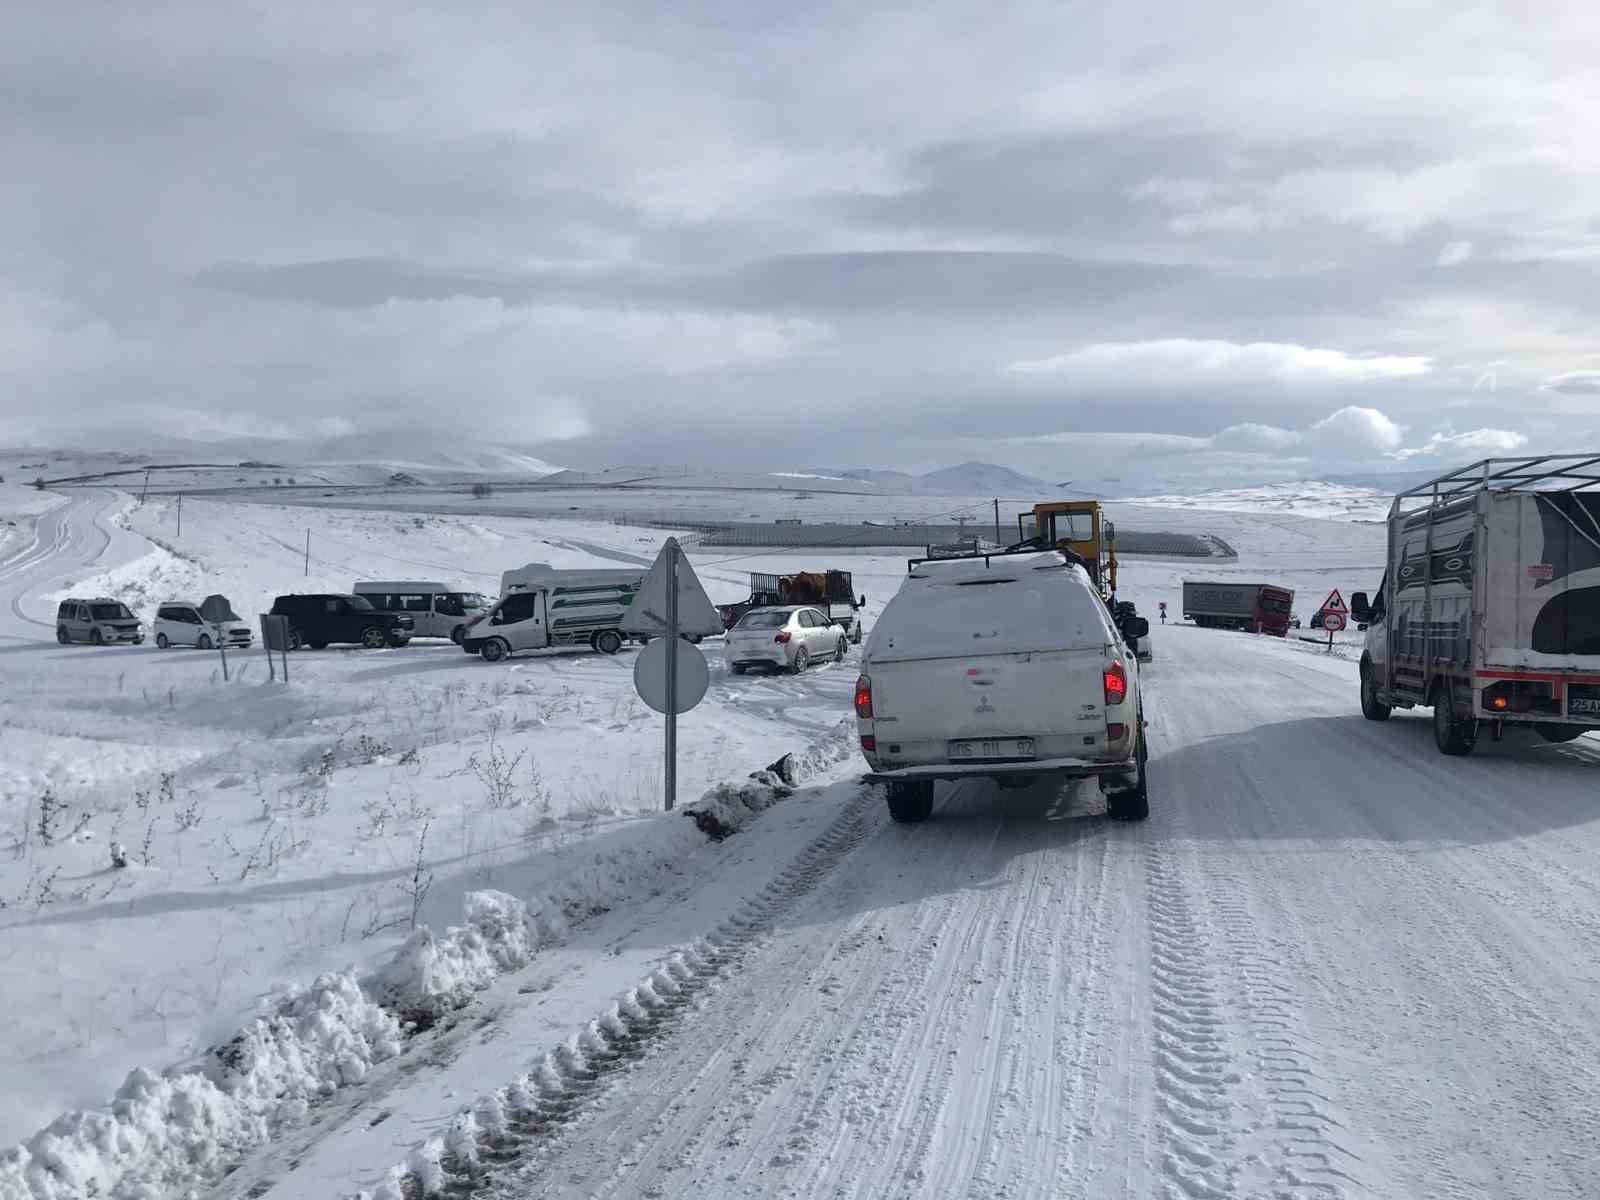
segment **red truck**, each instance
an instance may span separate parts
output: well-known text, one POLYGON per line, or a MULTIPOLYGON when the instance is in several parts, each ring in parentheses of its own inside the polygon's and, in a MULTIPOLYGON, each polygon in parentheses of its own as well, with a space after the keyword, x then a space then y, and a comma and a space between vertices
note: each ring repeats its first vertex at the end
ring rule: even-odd
POLYGON ((1183 587, 1183 616, 1201 627, 1233 629, 1282 637, 1288 634, 1294 597, 1294 590, 1269 584, 1227 581, 1185 581, 1183 587))

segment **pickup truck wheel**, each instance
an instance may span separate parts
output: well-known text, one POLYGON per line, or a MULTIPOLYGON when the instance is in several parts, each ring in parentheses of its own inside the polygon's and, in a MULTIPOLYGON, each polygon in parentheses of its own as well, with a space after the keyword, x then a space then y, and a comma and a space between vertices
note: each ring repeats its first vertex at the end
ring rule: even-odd
POLYGON ((1360 667, 1360 686, 1361 708, 1364 717, 1369 720, 1381 722, 1389 719, 1392 711, 1391 706, 1381 703, 1377 694, 1376 681, 1371 661, 1364 659, 1360 667))
POLYGON ((1546 742, 1560 744, 1572 741, 1588 731, 1583 726, 1572 726, 1553 723, 1537 723, 1534 727, 1539 736, 1546 742))
POLYGON ((382 648, 387 640, 384 630, 376 626, 368 626, 362 630, 361 643, 365 648, 372 649, 382 648))
POLYGON ((1435 684, 1432 694, 1434 712, 1433 725, 1436 743, 1440 752, 1449 756, 1464 756, 1471 753, 1476 744, 1477 722, 1473 717, 1461 718, 1454 712, 1453 690, 1446 680, 1435 684))
POLYGON ((490 638, 483 643, 480 652, 484 661, 491 663, 499 662, 508 654, 508 648, 505 642, 498 638, 490 638))
POLYGON ((616 655, 621 649, 623 644, 621 636, 614 630, 607 629, 599 632, 595 639, 595 649, 601 653, 608 655, 616 655))
POLYGON ((935 784, 931 781, 900 783, 892 782, 887 785, 886 799, 891 817, 897 823, 919 823, 926 820, 932 813, 935 784))
POLYGON ((1149 809, 1147 764, 1148 752, 1143 733, 1143 723, 1141 718, 1141 738, 1137 759, 1137 775, 1134 787, 1106 793, 1107 814, 1113 820, 1127 822, 1143 821, 1148 817, 1149 809))

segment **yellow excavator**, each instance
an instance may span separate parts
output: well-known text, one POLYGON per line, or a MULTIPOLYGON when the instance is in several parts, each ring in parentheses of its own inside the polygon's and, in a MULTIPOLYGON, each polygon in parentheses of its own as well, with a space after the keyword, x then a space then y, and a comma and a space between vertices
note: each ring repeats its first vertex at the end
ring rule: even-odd
POLYGON ((1018 514, 1020 544, 1069 550, 1080 559, 1108 604, 1115 601, 1118 562, 1115 547, 1115 527, 1104 515, 1101 504, 1094 500, 1039 502, 1031 511, 1018 514))

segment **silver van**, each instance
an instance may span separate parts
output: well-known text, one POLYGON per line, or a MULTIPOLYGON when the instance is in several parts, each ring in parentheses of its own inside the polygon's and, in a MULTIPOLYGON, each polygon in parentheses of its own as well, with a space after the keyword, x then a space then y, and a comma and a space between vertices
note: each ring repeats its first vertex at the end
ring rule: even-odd
POLYGON ((56 640, 63 645, 76 642, 98 645, 121 643, 142 644, 146 632, 137 617, 121 602, 105 597, 93 598, 70 598, 59 603, 56 624, 56 640))
POLYGON ((460 645, 469 625, 488 610, 492 600, 480 593, 455 589, 444 583, 429 581, 375 581, 355 583, 353 592, 365 599, 378 611, 411 618, 413 622, 413 637, 447 638, 460 645))

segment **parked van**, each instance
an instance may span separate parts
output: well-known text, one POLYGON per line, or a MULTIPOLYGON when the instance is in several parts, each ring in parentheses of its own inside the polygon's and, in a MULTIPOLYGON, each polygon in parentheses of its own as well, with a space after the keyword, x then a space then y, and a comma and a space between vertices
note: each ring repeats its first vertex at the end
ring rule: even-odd
POLYGON ((203 605, 186 602, 169 601, 158 606, 154 627, 155 643, 163 649, 176 645, 192 646, 205 650, 213 649, 220 640, 229 648, 248 649, 253 641, 251 626, 224 604, 219 606, 213 601, 209 617, 204 610, 203 605))
POLYGON ((414 637, 447 638, 460 645, 468 626, 491 606, 490 599, 480 593, 456 589, 440 582, 398 581, 356 582, 353 593, 364 597, 377 611, 412 618, 414 637))
POLYGON ((479 653, 488 661, 495 662, 516 651, 585 643, 605 654, 616 654, 628 639, 617 627, 642 585, 644 570, 558 570, 547 564, 530 564, 503 574, 501 599, 469 627, 461 644, 467 653, 479 653))
POLYGON ((85 599, 70 598, 59 603, 56 624, 56 639, 61 644, 82 642, 98 645, 117 643, 142 644, 145 630, 134 614, 122 603, 106 597, 85 599))

